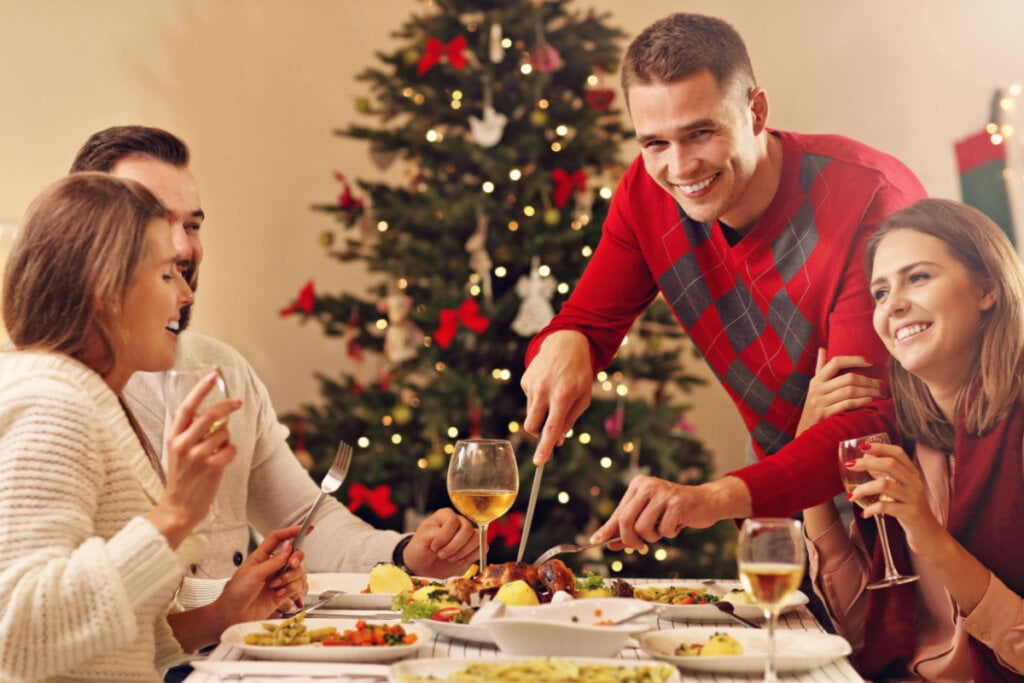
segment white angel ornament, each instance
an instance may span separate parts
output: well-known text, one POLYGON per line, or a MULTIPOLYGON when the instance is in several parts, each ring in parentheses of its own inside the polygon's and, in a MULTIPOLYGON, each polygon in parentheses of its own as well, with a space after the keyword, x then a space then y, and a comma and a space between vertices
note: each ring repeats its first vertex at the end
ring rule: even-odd
POLYGON ((511 325, 514 332, 523 337, 530 337, 540 331, 554 316, 554 311, 550 301, 554 293, 556 284, 552 277, 540 275, 540 262, 538 257, 533 257, 531 264, 531 270, 529 276, 521 276, 516 285, 516 293, 523 299, 519 310, 511 325))

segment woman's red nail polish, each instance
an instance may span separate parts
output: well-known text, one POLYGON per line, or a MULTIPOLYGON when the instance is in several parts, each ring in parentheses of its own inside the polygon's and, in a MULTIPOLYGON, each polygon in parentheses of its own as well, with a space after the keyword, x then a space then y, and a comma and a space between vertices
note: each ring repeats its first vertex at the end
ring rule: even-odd
POLYGON ((855 466, 856 462, 856 460, 846 460, 848 461, 844 461, 843 465, 847 468, 851 468, 855 466))
POLYGON ((846 493, 846 497, 848 500, 852 500, 853 496, 852 492, 848 492, 846 493))
POLYGON ((858 444, 858 448, 863 451, 868 451, 872 446, 872 444, 868 443, 860 443, 862 444, 858 444))

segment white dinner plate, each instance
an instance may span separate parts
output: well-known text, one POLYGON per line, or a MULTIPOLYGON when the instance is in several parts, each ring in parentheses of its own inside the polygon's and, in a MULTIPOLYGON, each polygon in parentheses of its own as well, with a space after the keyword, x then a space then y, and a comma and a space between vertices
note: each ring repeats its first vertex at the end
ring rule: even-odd
POLYGON ((470 643, 488 645, 496 645, 494 640, 490 633, 484 625, 465 624, 437 621, 430 619, 418 619, 414 622, 428 628, 432 631, 451 640, 470 643))
MULTIPOLYGON (((767 631, 758 629, 727 629, 708 627, 691 627, 649 632, 638 637, 641 648, 650 656, 688 670, 724 673, 763 673, 767 653, 767 631), (679 656, 674 654, 676 648, 683 643, 706 643, 714 633, 726 633, 739 641, 743 649, 743 655, 703 656, 679 656)), ((850 644, 840 636, 810 631, 776 630, 776 667, 779 672, 804 671, 820 667, 851 653, 850 644)))
POLYGON ((344 591, 322 607, 326 609, 349 609, 390 610, 394 594, 388 593, 368 593, 369 573, 310 573, 308 577, 309 593, 307 597, 307 602, 311 602, 322 592, 329 589, 344 591))
MULTIPOLYGON (((379 646, 325 646, 320 643, 288 646, 264 646, 247 644, 244 640, 245 634, 263 632, 262 623, 277 623, 273 621, 263 622, 253 621, 233 625, 221 634, 221 642, 238 648, 247 654, 260 659, 295 661, 368 662, 389 662, 415 655, 419 648, 432 639, 432 632, 423 626, 412 624, 402 625, 406 632, 416 634, 417 639, 415 643, 407 645, 379 646)), ((347 630, 356 628, 357 619, 328 619, 306 618, 303 622, 310 630, 333 626, 341 633, 347 630)))
MULTIPOLYGON (((440 681, 446 680, 453 674, 464 669, 468 664, 483 663, 494 665, 542 658, 530 657, 504 657, 500 659, 420 659, 403 661, 391 665, 388 680, 392 683, 405 683, 410 680, 436 679, 440 681)), ((635 668, 659 664, 656 662, 641 660, 572 657, 561 660, 584 664, 595 664, 618 667, 635 668)), ((664 683, 682 683, 682 677, 677 669, 671 666, 664 683)))
MULTIPOLYGON (((696 621, 729 622, 731 618, 712 604, 694 604, 690 605, 665 605, 665 609, 660 614, 661 618, 677 621, 696 621)), ((764 613, 761 608, 750 604, 734 604, 734 613, 751 620, 764 620, 764 613)), ((798 589, 780 609, 780 615, 789 612, 808 602, 808 596, 798 589)), ((633 588, 650 587, 664 588, 674 586, 697 589, 705 588, 698 583, 681 580, 677 582, 665 583, 635 583, 633 588)), ((721 581, 707 588, 708 592, 721 596, 740 586, 738 582, 721 581)))

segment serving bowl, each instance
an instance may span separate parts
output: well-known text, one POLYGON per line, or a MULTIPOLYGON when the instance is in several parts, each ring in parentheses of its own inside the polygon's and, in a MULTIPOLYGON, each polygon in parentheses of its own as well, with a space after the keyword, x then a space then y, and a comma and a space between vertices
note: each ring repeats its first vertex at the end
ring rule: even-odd
POLYGON ((615 657, 631 636, 651 629, 650 617, 639 617, 636 621, 618 625, 607 625, 606 622, 622 620, 651 610, 651 604, 640 600, 620 598, 604 599, 583 599, 570 602, 516 608, 514 613, 494 618, 483 625, 501 650, 509 655, 615 657))

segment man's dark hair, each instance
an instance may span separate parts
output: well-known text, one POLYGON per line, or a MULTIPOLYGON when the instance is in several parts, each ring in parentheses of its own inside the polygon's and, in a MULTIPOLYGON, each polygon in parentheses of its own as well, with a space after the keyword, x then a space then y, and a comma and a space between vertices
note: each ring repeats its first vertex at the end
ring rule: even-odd
POLYGON ((133 125, 111 127, 93 134, 77 153, 70 170, 71 173, 86 171, 109 172, 122 158, 132 155, 145 155, 179 167, 189 164, 189 151, 185 143, 171 133, 158 128, 133 125))
POLYGON ((621 84, 628 102, 630 88, 634 85, 648 85, 654 83, 674 83, 689 77, 703 70, 709 71, 722 91, 730 87, 738 87, 740 92, 747 93, 756 83, 747 49, 739 33, 728 23, 718 18, 696 14, 677 13, 656 21, 635 38, 628 48, 621 67, 621 84))

